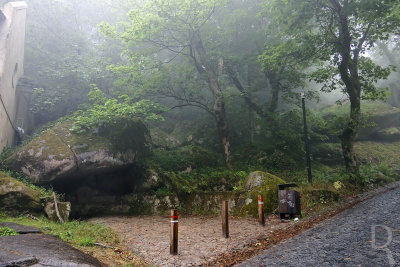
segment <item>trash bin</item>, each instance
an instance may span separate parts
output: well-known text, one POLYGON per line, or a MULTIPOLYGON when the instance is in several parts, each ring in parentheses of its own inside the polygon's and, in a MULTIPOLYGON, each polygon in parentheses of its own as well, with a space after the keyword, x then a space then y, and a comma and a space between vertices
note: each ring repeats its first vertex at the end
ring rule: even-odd
POLYGON ((297 185, 293 183, 289 183, 291 184, 284 184, 278 185, 278 191, 279 211, 279 215, 280 219, 285 219, 287 214, 291 219, 295 215, 301 216, 300 194, 298 191, 292 190, 285 190, 291 187, 297 187, 297 185))

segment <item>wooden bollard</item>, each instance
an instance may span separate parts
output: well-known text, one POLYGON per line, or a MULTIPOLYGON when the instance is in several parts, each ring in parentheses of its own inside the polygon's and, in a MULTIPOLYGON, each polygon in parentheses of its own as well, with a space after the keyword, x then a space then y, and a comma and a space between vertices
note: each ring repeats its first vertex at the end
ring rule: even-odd
POLYGON ((264 209, 264 202, 263 197, 262 195, 258 195, 258 212, 259 218, 258 220, 260 225, 265 226, 265 222, 264 209))
POLYGON ((171 218, 170 237, 170 254, 174 255, 178 254, 178 210, 174 209, 172 209, 171 212, 171 218))
POLYGON ((229 219, 228 214, 229 216, 228 209, 228 201, 223 201, 222 204, 222 231, 223 237, 228 238, 229 238, 229 219))

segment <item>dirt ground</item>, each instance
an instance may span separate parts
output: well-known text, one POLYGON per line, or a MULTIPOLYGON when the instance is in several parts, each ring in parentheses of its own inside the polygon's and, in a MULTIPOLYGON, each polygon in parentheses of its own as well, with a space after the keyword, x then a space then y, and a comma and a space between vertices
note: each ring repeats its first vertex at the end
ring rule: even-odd
POLYGON ((169 241, 170 222, 170 218, 157 216, 124 217, 119 216, 117 217, 104 217, 91 219, 92 222, 108 225, 118 233, 122 241, 123 248, 141 256, 149 263, 160 266, 199 266, 202 262, 213 260, 220 254, 242 249, 249 243, 255 243, 260 238, 264 238, 273 231, 288 226, 288 223, 283 223, 275 216, 271 216, 267 218, 265 227, 260 226, 256 219, 240 218, 230 218, 229 224, 230 238, 226 238, 222 237, 221 217, 204 217, 180 216, 179 221, 179 240, 178 255, 174 256, 170 255, 169 251, 170 239, 169 241))
MULTIPOLYGON (((382 193, 392 190, 400 186, 400 182, 396 182, 372 189, 362 194, 347 197, 336 203, 325 204, 318 209, 306 210, 308 216, 296 222, 290 221, 283 222, 273 215, 267 218, 265 227, 260 226, 256 219, 236 218, 230 218, 230 238, 226 239, 222 237, 221 217, 206 217, 180 216, 179 223, 179 253, 176 257, 169 254, 169 238, 170 218, 157 216, 127 217, 120 216, 96 218, 91 219, 92 222, 108 225, 117 232, 122 240, 121 247, 129 256, 129 260, 138 259, 135 266, 142 266, 142 260, 135 255, 139 255, 152 265, 167 266, 232 266, 257 255, 277 244, 309 229, 327 219, 335 216, 341 212, 382 193)), ((113 258, 105 261, 108 265, 113 258)), ((122 266, 117 264, 109 264, 112 266, 122 266)))

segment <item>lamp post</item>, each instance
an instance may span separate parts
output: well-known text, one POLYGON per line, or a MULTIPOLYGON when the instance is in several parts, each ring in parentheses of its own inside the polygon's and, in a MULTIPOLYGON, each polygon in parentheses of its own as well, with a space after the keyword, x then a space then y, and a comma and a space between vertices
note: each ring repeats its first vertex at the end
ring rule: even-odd
POLYGON ((311 183, 312 183, 311 161, 310 156, 309 143, 308 136, 307 123, 306 118, 305 99, 305 94, 303 93, 301 93, 302 105, 303 114, 304 130, 304 136, 306 152, 306 156, 308 175, 308 182, 311 183))

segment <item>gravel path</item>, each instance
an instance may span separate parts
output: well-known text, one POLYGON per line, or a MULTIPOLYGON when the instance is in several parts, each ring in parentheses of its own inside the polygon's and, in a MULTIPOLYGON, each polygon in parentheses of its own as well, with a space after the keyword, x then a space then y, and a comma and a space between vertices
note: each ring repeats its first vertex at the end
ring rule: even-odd
POLYGON ((255 257, 237 266, 297 266, 382 266, 400 266, 400 187, 362 203, 287 241, 268 250, 263 254, 255 257))
POLYGON ((122 239, 124 248, 132 251, 144 257, 145 260, 159 266, 197 266, 206 260, 214 259, 218 255, 222 253, 243 248, 247 243, 256 242, 260 238, 267 236, 269 232, 281 228, 288 226, 288 223, 280 223, 276 216, 269 217, 265 227, 261 227, 256 220, 252 219, 236 218, 230 218, 230 238, 227 239, 222 237, 221 217, 194 217, 180 216, 179 221, 179 244, 177 257, 169 254, 169 242, 170 217, 151 216, 131 217, 107 217, 90 219, 94 222, 108 225, 116 231, 122 239))

